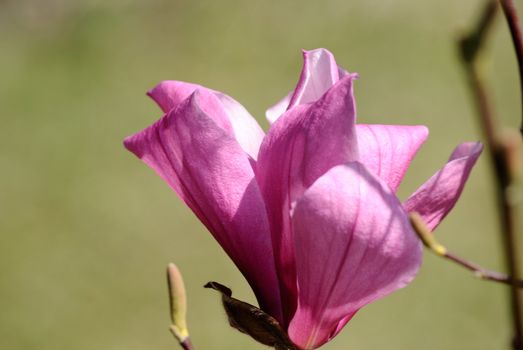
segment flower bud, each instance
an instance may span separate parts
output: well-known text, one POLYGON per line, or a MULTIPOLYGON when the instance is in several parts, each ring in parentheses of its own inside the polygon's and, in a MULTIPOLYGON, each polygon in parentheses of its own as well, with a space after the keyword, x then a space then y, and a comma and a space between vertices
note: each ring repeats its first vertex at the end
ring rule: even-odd
POLYGON ((438 242, 436 240, 433 235, 430 231, 421 217, 417 212, 411 212, 409 216, 411 224, 418 236, 426 247, 430 249, 438 255, 443 256, 445 255, 447 251, 445 247, 438 242))
POLYGON ((187 311, 186 294, 183 279, 181 274, 176 265, 172 263, 170 263, 167 268, 167 275, 169 291, 170 313, 172 323, 169 329, 180 343, 184 343, 189 337, 186 321, 186 309, 187 311))

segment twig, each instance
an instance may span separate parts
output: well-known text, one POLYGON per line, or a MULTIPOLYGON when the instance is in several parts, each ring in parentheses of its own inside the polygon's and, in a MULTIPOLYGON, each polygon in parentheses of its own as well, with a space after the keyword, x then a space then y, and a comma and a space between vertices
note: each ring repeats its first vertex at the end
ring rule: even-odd
MULTIPOLYGON (((438 242, 436 240, 419 214, 414 212, 409 215, 412 226, 426 247, 437 255, 455 263, 474 273, 474 276, 484 280, 496 282, 511 285, 512 280, 508 275, 504 274, 484 268, 478 264, 461 257, 456 254, 451 252, 445 247, 438 242)), ((514 281, 519 288, 523 288, 523 280, 514 281)))
POLYGON ((511 176, 511 170, 508 163, 509 155, 504 143, 499 137, 496 128, 496 122, 478 66, 478 56, 483 46, 487 34, 497 11, 497 4, 495 0, 490 0, 486 3, 480 19, 473 30, 461 39, 459 43, 462 58, 472 92, 475 100, 495 172, 496 178, 496 194, 501 220, 501 229, 503 240, 504 251, 510 284, 511 310, 514 335, 514 350, 523 350, 523 306, 518 288, 518 277, 517 246, 515 230, 515 216, 507 194, 512 181, 511 176))
POLYGON ((486 3, 480 18, 474 30, 462 37, 459 43, 460 52, 466 71, 470 86, 473 92, 484 132, 489 145, 493 145, 496 141, 495 127, 496 121, 494 116, 493 109, 479 71, 477 61, 478 54, 483 47, 484 40, 492 26, 496 15, 498 11, 498 6, 495 0, 488 0, 486 3))
POLYGON ((501 5, 507 21, 508 23, 511 35, 515 50, 518 63, 520 83, 521 104, 522 112, 522 119, 520 127, 520 131, 523 137, 523 38, 519 22, 516 8, 514 4, 513 0, 500 0, 501 5))

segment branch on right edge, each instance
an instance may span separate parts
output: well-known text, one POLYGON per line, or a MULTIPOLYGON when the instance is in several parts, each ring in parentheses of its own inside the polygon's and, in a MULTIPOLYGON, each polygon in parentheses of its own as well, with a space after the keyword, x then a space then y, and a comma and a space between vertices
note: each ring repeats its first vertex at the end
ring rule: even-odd
MULTIPOLYGON (((463 64, 466 72, 468 81, 475 103, 483 131, 485 135, 495 174, 496 184, 496 194, 499 211, 504 252, 508 272, 507 281, 510 286, 511 309, 514 337, 513 350, 523 350, 523 303, 518 288, 518 280, 519 274, 518 267, 517 236, 515 230, 515 216, 514 209, 509 197, 510 188, 513 182, 513 170, 511 166, 511 151, 505 139, 499 136, 498 125, 481 73, 478 62, 487 34, 491 28, 498 9, 497 0, 487 0, 479 19, 473 29, 459 41, 459 47, 463 64)), ((512 2, 499 0, 506 5, 512 2)), ((520 60, 520 73, 522 68, 520 60)))
POLYGON ((521 101, 522 121, 521 119, 520 131, 522 137, 523 135, 523 36, 521 30, 520 24, 518 19, 517 10, 513 0, 500 0, 501 5, 507 21, 511 35, 517 59, 519 71, 521 101))

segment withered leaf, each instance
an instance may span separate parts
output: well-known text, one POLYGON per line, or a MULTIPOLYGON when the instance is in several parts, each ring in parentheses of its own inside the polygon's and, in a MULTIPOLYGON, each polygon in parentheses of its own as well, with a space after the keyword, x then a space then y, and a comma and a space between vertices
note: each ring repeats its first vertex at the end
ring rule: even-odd
POLYGON ((278 350, 298 350, 298 347, 292 343, 285 331, 281 327, 276 319, 255 306, 232 297, 232 291, 227 287, 217 282, 212 281, 207 283, 204 287, 213 289, 219 291, 222 295, 222 302, 231 326, 243 333, 247 334, 257 341, 265 345, 271 346, 278 350))

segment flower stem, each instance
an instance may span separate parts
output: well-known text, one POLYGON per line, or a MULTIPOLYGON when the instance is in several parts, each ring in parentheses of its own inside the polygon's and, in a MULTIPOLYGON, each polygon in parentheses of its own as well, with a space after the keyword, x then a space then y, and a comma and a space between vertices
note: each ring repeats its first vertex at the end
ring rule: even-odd
MULTIPOLYGON (((486 35, 491 27, 497 11, 497 1, 488 0, 474 29, 460 40, 459 45, 464 66, 472 93, 475 100, 482 127, 485 135, 495 174, 496 184, 496 194, 501 222, 501 232, 508 274, 508 283, 510 287, 511 309, 514 337, 513 349, 518 350, 523 350, 523 304, 518 287, 519 276, 518 265, 517 241, 516 241, 514 208, 511 204, 509 196, 509 189, 512 182, 512 175, 509 163, 509 150, 506 146, 504 140, 500 138, 497 132, 497 124, 478 65, 478 56, 484 44, 486 35)), ((516 33, 520 41, 520 34, 513 17, 513 22, 516 33)), ((515 14, 514 8, 509 6, 509 14, 515 14)), ((511 1, 501 1, 507 5, 513 5, 511 1)), ((521 70, 521 61, 519 55, 518 58, 521 70)))
POLYGON ((516 54, 519 70, 520 85, 521 101, 522 120, 521 122, 520 131, 523 137, 523 38, 519 22, 516 8, 513 0, 500 0, 501 5, 507 21, 510 31, 516 54))
MULTIPOLYGON (((413 228, 427 248, 437 255, 455 263, 474 273, 475 276, 483 280, 491 281, 511 285, 513 280, 508 275, 498 272, 486 269, 476 263, 463 258, 452 252, 438 242, 437 242, 421 217, 416 213, 410 213, 410 218, 413 228)), ((518 288, 523 288, 523 280, 516 280, 515 283, 518 288)))

